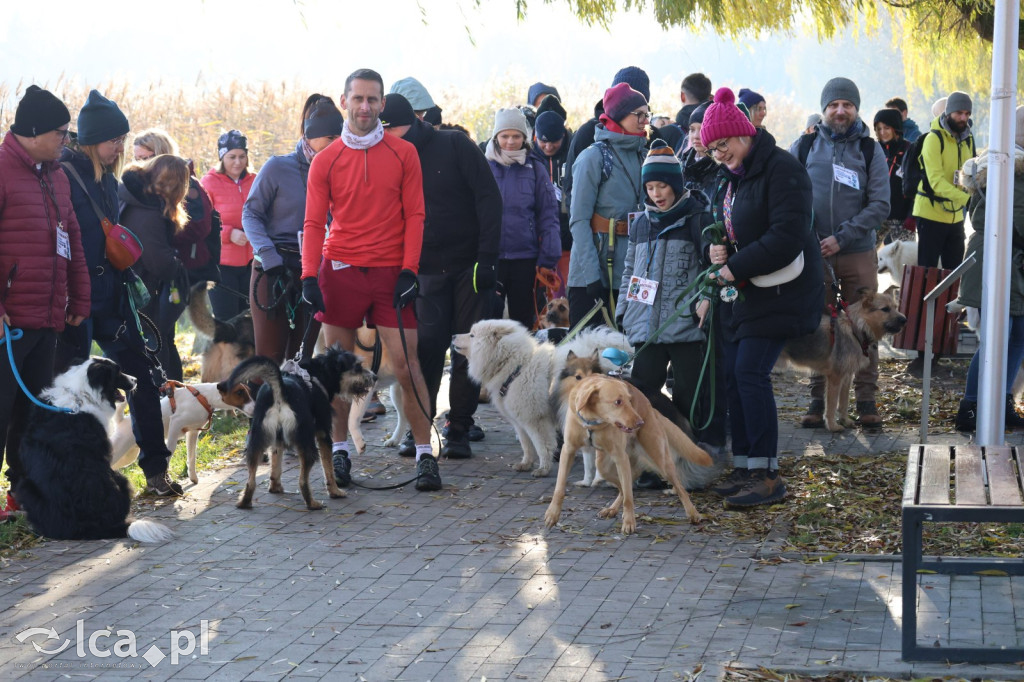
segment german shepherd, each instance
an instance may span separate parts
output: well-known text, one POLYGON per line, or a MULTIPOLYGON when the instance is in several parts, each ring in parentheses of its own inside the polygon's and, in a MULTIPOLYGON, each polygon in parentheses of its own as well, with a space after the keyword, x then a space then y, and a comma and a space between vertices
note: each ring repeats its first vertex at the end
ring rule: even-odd
POLYGON ((896 300, 889 293, 877 293, 865 287, 858 290, 862 298, 847 307, 846 312, 833 319, 831 315, 823 315, 818 329, 810 334, 789 340, 783 350, 782 357, 794 365, 802 367, 824 376, 826 381, 825 424, 830 431, 838 432, 855 424, 849 415, 849 395, 853 374, 867 365, 871 348, 885 335, 897 333, 906 325, 907 318, 899 312, 896 300))
MULTIPOLYGON (((589 376, 605 374, 598 351, 589 356, 578 356, 571 351, 567 355, 564 369, 559 376, 551 399, 559 411, 560 423, 564 423, 565 413, 571 392, 581 380, 589 376)), ((680 473, 687 490, 700 490, 719 478, 732 460, 723 447, 720 454, 711 455, 713 461, 710 466, 698 466, 683 458, 678 459, 680 473)), ((655 409, 683 432, 689 439, 694 440, 695 435, 688 419, 678 409, 669 397, 660 391, 654 391, 638 384, 628 377, 621 378, 640 390, 655 409)), ((574 484, 584 486, 595 486, 602 480, 599 472, 595 475, 593 448, 585 446, 581 450, 584 462, 584 479, 574 484)))
POLYGON ((269 492, 278 494, 285 492, 280 482, 283 451, 291 450, 297 454, 300 466, 300 490, 308 510, 320 510, 323 505, 312 498, 309 486, 310 470, 319 455, 329 494, 333 498, 346 497, 345 492, 338 488, 334 475, 331 450, 332 400, 339 395, 345 401, 366 394, 374 384, 375 378, 352 353, 336 348, 329 348, 326 353, 301 362, 298 371, 283 371, 269 357, 255 356, 240 363, 227 380, 217 385, 222 397, 229 403, 233 387, 257 379, 264 381, 256 396, 252 422, 246 442, 245 454, 249 479, 236 507, 243 509, 251 508, 257 468, 266 450, 271 449, 271 474, 269 492))

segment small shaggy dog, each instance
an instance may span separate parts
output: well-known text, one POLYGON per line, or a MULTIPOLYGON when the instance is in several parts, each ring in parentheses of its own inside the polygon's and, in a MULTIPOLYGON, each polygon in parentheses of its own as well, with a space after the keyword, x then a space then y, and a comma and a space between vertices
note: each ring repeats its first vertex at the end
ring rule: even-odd
POLYGON ((162 542, 174 537, 170 529, 156 522, 145 520, 129 522, 131 492, 128 479, 111 468, 111 448, 105 429, 118 403, 124 400, 122 393, 133 391, 137 382, 109 359, 94 357, 73 366, 56 378, 54 385, 42 392, 41 399, 54 407, 71 409, 73 412, 57 412, 32 405, 20 451, 24 473, 14 484, 14 494, 35 531, 45 537, 63 540, 86 540, 129 537, 140 542, 162 542))

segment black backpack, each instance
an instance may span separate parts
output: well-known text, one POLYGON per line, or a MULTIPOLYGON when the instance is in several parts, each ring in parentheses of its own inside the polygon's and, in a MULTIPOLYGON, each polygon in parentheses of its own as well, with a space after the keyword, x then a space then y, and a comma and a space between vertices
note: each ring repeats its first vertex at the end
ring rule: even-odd
MULTIPOLYGON (((902 191, 906 199, 912 199, 919 194, 929 199, 933 204, 937 201, 944 201, 936 195, 928 180, 927 175, 924 170, 921 155, 925 139, 932 133, 938 136, 940 147, 940 157, 944 150, 944 136, 934 130, 929 130, 919 136, 911 146, 905 155, 900 167, 900 172, 902 176, 902 191)), ((976 155, 974 138, 971 134, 969 138, 971 153, 971 157, 976 155)))
MULTIPOLYGON (((806 167, 806 161, 815 138, 817 136, 817 132, 803 134, 800 138, 798 146, 797 157, 801 164, 806 167)), ((859 140, 860 148, 865 161, 865 167, 869 173, 872 161, 875 149, 877 145, 875 139, 868 137, 861 137, 859 140)))

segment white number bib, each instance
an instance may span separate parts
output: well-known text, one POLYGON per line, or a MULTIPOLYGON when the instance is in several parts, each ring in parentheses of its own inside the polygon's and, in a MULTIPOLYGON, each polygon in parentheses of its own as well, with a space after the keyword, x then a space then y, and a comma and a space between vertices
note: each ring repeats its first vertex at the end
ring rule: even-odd
POLYGON ((657 281, 642 278, 635 275, 631 277, 626 297, 627 301, 633 301, 648 305, 653 305, 659 284, 657 281))

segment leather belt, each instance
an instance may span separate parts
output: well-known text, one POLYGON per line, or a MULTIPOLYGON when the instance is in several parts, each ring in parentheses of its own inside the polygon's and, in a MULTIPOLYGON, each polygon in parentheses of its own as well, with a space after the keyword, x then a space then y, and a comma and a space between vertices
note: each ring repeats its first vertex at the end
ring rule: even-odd
POLYGON ((614 221, 615 234, 618 236, 628 236, 628 222, 624 220, 606 218, 596 213, 594 213, 590 221, 590 225, 591 229, 594 234, 608 234, 610 224, 614 221))

